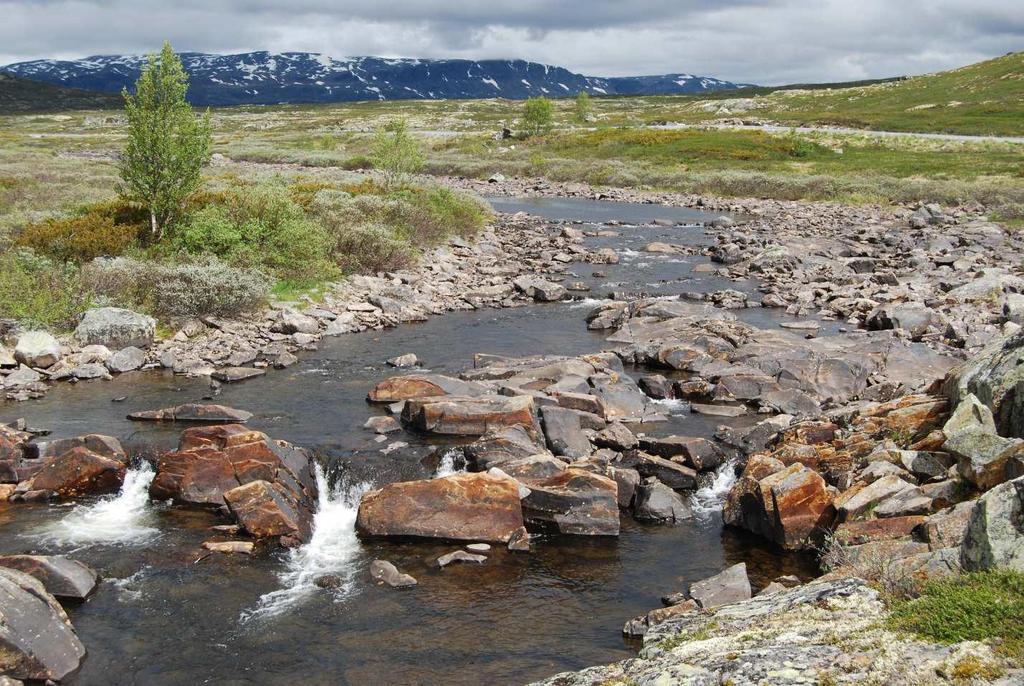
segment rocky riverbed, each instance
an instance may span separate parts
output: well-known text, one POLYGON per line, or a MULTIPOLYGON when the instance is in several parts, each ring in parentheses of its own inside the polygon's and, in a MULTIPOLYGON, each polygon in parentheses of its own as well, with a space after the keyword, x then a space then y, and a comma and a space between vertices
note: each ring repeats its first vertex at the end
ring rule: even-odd
MULTIPOLYGON (((423 593, 439 569, 464 565, 514 569, 521 559, 634 532, 690 531, 708 500, 724 499, 724 523, 786 550, 825 550, 826 578, 807 586, 791 575, 748 570, 745 560, 682 591, 665 575, 663 608, 613 618, 646 646, 638 660, 550 679, 551 684, 677 681, 681 683, 807 683, 822 679, 891 679, 896 667, 914 655, 921 669, 944 680, 966 656, 1013 671, 985 645, 931 646, 870 628, 885 611, 877 593, 857 577, 885 585, 920 576, 1021 565, 1020 503, 1024 425, 1015 389, 1024 340, 1017 332, 1020 239, 984 219, 980 208, 883 208, 763 201, 734 202, 618 191, 614 199, 713 208, 704 226, 685 228, 658 218, 648 223, 652 240, 626 249, 621 220, 583 226, 568 219, 507 214, 475 244, 452 243, 407 272, 352 278, 318 303, 272 309, 247 321, 188 321, 170 338, 157 341, 152 320, 128 311, 89 312, 73 339, 58 341, 41 332, 13 332, 4 385, 12 400, 45 393, 44 380, 99 378, 147 367, 222 384, 263 376, 267 367, 292 368, 332 335, 385 328, 449 311, 496 309, 597 294, 583 309, 561 306, 570 327, 589 330, 592 342, 564 355, 511 344, 515 354, 480 353, 445 371, 423 370, 407 349, 380 356, 399 370, 364 386, 371 413, 364 427, 385 459, 432 465, 420 478, 385 478, 357 491, 346 518, 376 555, 368 570, 373 582, 423 593), (651 270, 658 281, 607 283, 605 271, 651 270), (444 548, 403 556, 408 540, 433 541, 444 548), (870 653, 868 644, 888 646, 869 661, 848 659, 852 652, 870 653)), ((0 486, 11 518, 35 502, 117 493, 141 463, 152 464, 151 498, 219 514, 219 523, 207 526, 202 555, 250 553, 256 566, 265 550, 292 549, 300 561, 317 542, 317 517, 334 507, 315 454, 245 425, 253 410, 192 402, 135 410, 131 419, 146 422, 197 421, 210 424, 182 431, 177 448, 146 455, 125 448, 117 437, 92 434, 41 442, 18 425, 0 432, 0 486)), ((8 575, 5 589, 63 639, 61 645, 17 642, 10 675, 59 680, 74 670, 83 653, 58 604, 26 578, 8 575)), ((494 194, 595 196, 594 189, 499 180, 457 183, 494 194)), ((304 587, 346 588, 346 576, 329 571, 301 577, 304 587)))

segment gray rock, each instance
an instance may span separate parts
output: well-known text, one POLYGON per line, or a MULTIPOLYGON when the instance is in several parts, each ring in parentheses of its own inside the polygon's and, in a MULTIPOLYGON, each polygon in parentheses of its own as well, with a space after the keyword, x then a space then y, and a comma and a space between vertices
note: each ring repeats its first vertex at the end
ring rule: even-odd
POLYGON ((61 556, 17 555, 0 555, 0 567, 17 570, 29 575, 41 582, 48 592, 55 597, 76 600, 84 600, 95 589, 97 582, 97 574, 92 569, 80 562, 61 556))
POLYGON ((414 586, 418 583, 416 579, 410 575, 400 572, 393 563, 383 560, 378 559, 371 562, 370 569, 370 573, 373 580, 379 583, 383 583, 393 588, 404 588, 414 586))
POLYGON ((285 310, 280 312, 271 327, 271 331, 288 335, 299 333, 306 334, 319 334, 319 322, 314 317, 291 311, 285 310))
POLYGON ((627 509, 633 504, 637 490, 641 480, 639 473, 634 469, 615 467, 610 467, 611 474, 617 485, 618 489, 617 499, 620 508, 627 509))
POLYGON ((513 284, 517 290, 527 296, 539 301, 555 301, 560 300, 566 297, 567 293, 566 289, 561 285, 547 281, 538 277, 527 275, 523 275, 513 280, 513 284))
POLYGON ((111 376, 104 364, 97 363, 90 363, 88 364, 78 365, 71 370, 71 376, 77 379, 86 380, 102 378, 103 379, 110 379, 111 376))
POLYGON ((697 486, 696 470, 676 462, 644 453, 637 453, 635 468, 644 477, 656 477, 661 482, 675 490, 694 490, 697 486))
POLYGON ((412 367, 418 365, 419 363, 418 357, 413 353, 408 353, 391 358, 387 360, 387 364, 392 367, 403 368, 412 367))
POLYGON ((747 600, 752 597, 751 587, 747 576, 745 563, 739 563, 714 576, 695 583, 690 586, 689 593, 690 597, 697 602, 702 610, 709 610, 714 608, 747 600))
POLYGON ((897 494, 908 489, 914 489, 913 485, 894 475, 883 477, 873 482, 839 505, 838 510, 840 521, 849 521, 897 494))
POLYGON ((997 486, 977 500, 971 512, 961 547, 961 563, 965 570, 973 571, 997 568, 1006 568, 1024 572, 1024 477, 997 486))
POLYGON ((689 504, 675 491, 652 476, 643 480, 637 488, 633 513, 636 520, 670 523, 691 519, 693 514, 689 504))
POLYGON ((437 560, 437 564, 442 568, 456 562, 476 563, 479 564, 484 562, 488 559, 486 555, 475 554, 462 550, 457 550, 440 556, 437 560))
POLYGON ((59 343, 52 335, 44 331, 28 331, 23 333, 18 337, 14 354, 16 361, 29 367, 48 369, 61 359, 61 352, 59 343))
POLYGON ((75 338, 84 345, 95 344, 104 345, 111 349, 119 349, 127 347, 148 348, 153 342, 157 323, 152 317, 121 308, 109 307, 90 309, 86 312, 74 333, 75 338))
POLYGON ((549 447, 555 455, 576 459, 588 456, 591 452, 591 445, 589 440, 583 432, 579 415, 571 410, 559 407, 545 406, 541 408, 543 421, 543 429, 549 447))
POLYGON ((106 368, 114 373, 122 373, 135 370, 141 368, 145 362, 146 358, 146 353, 137 347, 129 346, 118 351, 105 361, 106 368))
POLYGON ((610 448, 614 450, 621 451, 633 449, 639 445, 639 441, 635 435, 625 426, 619 422, 612 422, 594 436, 593 443, 599 447, 610 448))
POLYGON ((266 370, 261 368, 247 367, 226 367, 228 368, 218 369, 211 374, 212 378, 220 382, 229 383, 243 381, 252 378, 265 375, 266 370))
POLYGON ((20 680, 61 681, 76 671, 85 655, 86 649, 76 635, 64 611, 42 583, 25 573, 12 569, 0 568, 0 673, 20 680))
POLYGON ((738 417, 746 414, 746 410, 744 406, 730 405, 714 405, 708 404, 692 403, 690 407, 691 411, 695 413, 709 416, 726 417, 738 417))
POLYGON ((950 398, 952 403, 957 404, 969 394, 975 395, 979 401, 991 410, 997 432, 1005 437, 1024 437, 1024 395, 1016 390, 1024 380, 1024 330, 998 340, 951 371, 945 379, 943 391, 950 398))

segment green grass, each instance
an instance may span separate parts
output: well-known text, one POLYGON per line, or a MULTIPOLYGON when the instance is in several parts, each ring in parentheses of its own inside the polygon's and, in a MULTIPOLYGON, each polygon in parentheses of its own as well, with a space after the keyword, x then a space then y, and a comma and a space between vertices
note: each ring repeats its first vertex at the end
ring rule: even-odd
POLYGON ((1020 664, 1024 664, 1024 574, 1012 571, 991 571, 969 574, 947 579, 934 580, 926 583, 919 598, 894 603, 889 620, 890 628, 907 631, 936 642, 951 643, 968 640, 1000 639, 999 652, 1020 664))

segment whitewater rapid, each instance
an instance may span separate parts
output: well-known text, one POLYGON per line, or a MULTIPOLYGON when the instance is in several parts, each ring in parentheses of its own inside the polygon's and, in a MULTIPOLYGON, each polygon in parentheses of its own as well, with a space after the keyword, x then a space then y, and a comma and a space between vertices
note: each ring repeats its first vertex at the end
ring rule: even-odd
POLYGON ((314 582, 320 577, 330 575, 337 578, 337 585, 331 589, 339 598, 349 595, 354 587, 360 545, 354 528, 361 495, 371 488, 370 484, 362 483, 351 485, 337 484, 333 490, 319 464, 316 468, 316 480, 318 488, 318 507, 314 517, 311 537, 308 542, 289 551, 284 569, 279 575, 282 588, 260 596, 255 607, 242 613, 241 622, 280 615, 319 589, 314 582))
POLYGON ((724 500, 729 491, 736 480, 735 465, 734 461, 727 461, 716 470, 710 484, 697 490, 691 498, 691 507, 695 515, 702 519, 706 519, 722 511, 724 500))
POLYGON ((45 545, 77 549, 98 545, 137 545, 149 542, 159 535, 159 531, 151 526, 153 511, 149 502, 148 488, 155 474, 149 463, 143 462, 139 467, 128 469, 120 491, 116 496, 108 497, 87 505, 77 505, 63 518, 44 527, 34 535, 45 545))

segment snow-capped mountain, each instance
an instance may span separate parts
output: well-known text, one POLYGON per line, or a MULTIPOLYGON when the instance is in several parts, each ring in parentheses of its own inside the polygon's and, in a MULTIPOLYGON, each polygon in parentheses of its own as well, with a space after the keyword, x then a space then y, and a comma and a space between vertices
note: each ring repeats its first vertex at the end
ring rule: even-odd
MULTIPOLYGON (((683 94, 735 88, 740 85, 717 79, 683 74, 656 76, 600 78, 584 76, 559 67, 518 60, 504 61, 389 59, 373 57, 332 58, 323 54, 296 52, 274 54, 262 51, 231 55, 181 53, 181 58, 190 78, 189 100, 198 105, 226 105, 329 102, 363 100, 488 98, 495 97, 518 99, 533 96, 572 96, 584 90, 594 95, 683 94)), ((16 63, 0 69, 18 77, 94 91, 116 92, 135 83, 146 57, 110 55, 68 61, 44 60, 16 63)))

